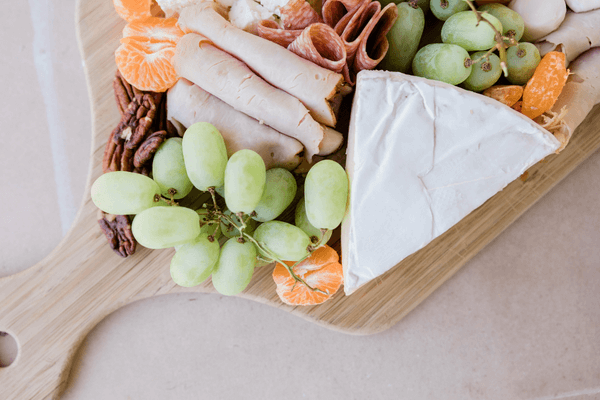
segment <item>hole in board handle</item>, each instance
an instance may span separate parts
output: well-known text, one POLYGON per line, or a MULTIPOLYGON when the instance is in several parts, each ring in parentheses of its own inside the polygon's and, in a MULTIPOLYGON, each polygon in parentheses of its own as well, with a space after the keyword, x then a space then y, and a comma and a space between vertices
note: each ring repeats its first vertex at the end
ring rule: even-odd
POLYGON ((10 334, 6 332, 0 331, 0 368, 4 368, 9 366, 16 360, 18 353, 18 345, 16 339, 10 334))

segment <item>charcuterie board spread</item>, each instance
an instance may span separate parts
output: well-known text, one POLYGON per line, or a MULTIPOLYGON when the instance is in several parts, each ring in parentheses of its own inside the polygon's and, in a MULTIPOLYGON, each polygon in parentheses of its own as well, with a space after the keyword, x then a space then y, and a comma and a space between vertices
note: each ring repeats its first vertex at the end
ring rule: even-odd
POLYGON ((547 2, 542 13, 531 12, 531 2, 476 2, 438 0, 401 2, 338 0, 320 2, 149 0, 141 18, 127 0, 78 1, 77 26, 93 113, 92 150, 88 188, 74 226, 56 249, 40 263, 16 275, 0 279, 0 329, 18 339, 18 360, 0 371, 0 386, 10 399, 57 398, 67 380, 72 358, 83 338, 103 317, 131 302, 162 294, 200 292, 236 295, 276 307, 332 329, 354 334, 369 334, 387 329, 407 314, 600 146, 600 101, 599 47, 600 10, 587 9, 575 0, 547 2))

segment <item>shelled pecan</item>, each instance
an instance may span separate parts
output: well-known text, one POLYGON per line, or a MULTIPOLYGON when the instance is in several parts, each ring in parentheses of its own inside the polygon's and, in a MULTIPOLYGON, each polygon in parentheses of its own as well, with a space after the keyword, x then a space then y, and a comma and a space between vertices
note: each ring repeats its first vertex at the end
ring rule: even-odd
MULTIPOLYGON (((152 168, 152 159, 159 146, 169 137, 178 136, 177 130, 167 119, 167 97, 165 93, 146 92, 138 89, 128 83, 117 70, 113 84, 116 103, 121 115, 121 119, 108 138, 103 157, 102 169, 104 173, 114 171, 128 171, 149 176, 152 168)), ((130 218, 126 216, 114 216, 103 213, 98 217, 98 222, 113 250, 124 258, 135 252, 136 242, 131 232, 130 218)))
POLYGON ((100 210, 98 210, 98 222, 109 243, 110 247, 118 254, 123 257, 125 257, 134 254, 137 242, 133 236, 131 229, 131 221, 129 216, 123 215, 119 215, 107 214, 100 210))

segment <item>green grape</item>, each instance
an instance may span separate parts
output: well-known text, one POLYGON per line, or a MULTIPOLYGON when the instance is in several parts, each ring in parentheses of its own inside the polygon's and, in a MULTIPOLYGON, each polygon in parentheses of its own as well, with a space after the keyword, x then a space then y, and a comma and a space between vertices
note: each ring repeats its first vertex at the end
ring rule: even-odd
POLYGON ((251 280, 257 260, 257 251, 256 247, 252 242, 248 241, 241 243, 234 239, 230 239, 222 246, 219 259, 212 273, 212 281, 215 288, 218 292, 224 295, 234 295, 240 293, 247 287, 251 280))
POLYGON ((469 5, 463 0, 431 0, 430 4, 430 8, 433 14, 440 20, 444 21, 448 20, 451 16, 455 14, 469 9, 469 5))
MULTIPOLYGON (((288 261, 298 261, 308 255, 308 246, 311 244, 308 235, 301 229, 291 224, 280 221, 271 221, 261 224, 255 231, 253 237, 262 246, 266 246, 268 250, 281 260, 288 261)), ((260 252, 268 258, 270 258, 267 254, 260 252)))
MULTIPOLYGON (((487 60, 484 58, 473 64, 471 73, 469 76, 461 85, 465 88, 473 91, 480 92, 488 88, 497 82, 503 72, 500 66, 500 58, 495 54, 490 54, 487 60)), ((471 59, 476 60, 485 55, 487 53, 483 51, 471 54, 471 59)))
POLYGON ((281 168, 272 168, 266 172, 266 179, 265 188, 259 203, 254 210, 257 215, 252 218, 257 221, 262 222, 266 222, 277 218, 291 203, 296 195, 297 185, 295 178, 288 170, 281 168))
POLYGON ((194 239, 200 234, 199 217, 196 212, 188 208, 177 206, 170 207, 155 207, 147 209, 136 215, 132 223, 132 232, 137 241, 146 248, 157 249, 172 247, 189 242, 194 239))
MULTIPOLYGON (((490 49, 496 45, 495 36, 495 32, 489 24, 485 23, 478 23, 476 14, 471 11, 462 11, 450 17, 443 25, 441 34, 443 43, 459 45, 468 51, 477 51, 490 49)), ((484 12, 483 15, 499 32, 502 32, 502 24, 497 18, 488 13, 484 12)))
MULTIPOLYGON (((423 12, 425 15, 430 9, 430 0, 415 0, 417 1, 413 1, 423 12)), ((388 4, 393 3, 399 4, 403 2, 410 2, 412 1, 402 0, 399 1, 395 0, 379 0, 382 6, 382 8, 388 5, 388 4)))
POLYGON ((227 206, 234 213, 242 212, 249 214, 254 210, 259 203, 265 186, 266 178, 266 169, 263 159, 254 151, 247 149, 242 149, 233 154, 227 163, 225 171, 225 198, 227 206))
POLYGON ((523 18, 515 11, 501 4, 495 3, 485 4, 479 7, 478 11, 484 12, 485 11, 497 18, 502 23, 502 32, 503 36, 508 36, 514 38, 517 42, 522 38, 525 27, 523 18))
POLYGON ((315 164, 308 172, 305 182, 305 191, 304 196, 306 203, 306 213, 311 224, 317 228, 334 229, 340 224, 346 212, 349 188, 348 177, 346 172, 340 164, 330 160, 324 160, 315 164))
POLYGON ((225 193, 224 186, 218 186, 220 187, 216 187, 215 190, 220 196, 224 198, 225 197, 225 193))
MULTIPOLYGON (((238 229, 227 221, 221 219, 220 226, 220 230, 226 237, 230 238, 235 237, 239 237, 240 233, 238 229)), ((256 221, 252 219, 248 219, 246 223, 246 228, 244 229, 244 233, 251 234, 253 233, 257 225, 256 221)), ((240 226, 241 224, 239 218, 229 210, 225 210, 223 213, 232 219, 236 225, 240 226)))
POLYGON ((409 69, 416 53, 424 30, 425 22, 424 13, 420 7, 413 8, 409 3, 400 3, 397 5, 398 13, 398 18, 387 35, 389 44, 389 48, 384 58, 378 67, 381 69, 406 73, 409 69))
POLYGON ((533 75, 541 59, 539 51, 536 46, 531 43, 523 42, 515 46, 509 47, 507 51, 507 61, 508 75, 507 79, 513 84, 518 85, 524 85, 533 75))
POLYGON ((91 188, 91 196, 92 200, 97 207, 106 213, 118 215, 130 215, 137 214, 155 205, 160 199, 161 190, 157 183, 150 178, 143 175, 131 172, 119 171, 114 172, 109 172, 100 176, 93 184, 91 188))
POLYGON ((182 147, 186 171, 189 178, 193 185, 200 190, 205 191, 210 187, 215 187, 222 186, 224 182, 224 174, 227 161, 227 153, 224 140, 221 134, 212 124, 204 122, 193 123, 185 132, 182 143, 182 147))
POLYGON ((467 51, 458 45, 434 43, 425 46, 418 51, 413 60, 412 67, 412 71, 414 75, 444 82, 454 85, 461 83, 470 75, 471 69, 471 60, 467 51))
POLYGON ((174 282, 183 287, 191 287, 196 286, 205 281, 211 274, 219 258, 220 248, 219 244, 217 240, 209 241, 207 234, 204 233, 199 235, 196 239, 181 246, 172 258, 170 266, 170 273, 174 282))
MULTIPOLYGON (((323 235, 320 229, 314 227, 310 222, 306 214, 305 199, 301 198, 296 207, 295 214, 295 225, 304 231, 310 238, 312 244, 316 244, 322 239, 323 235)), ((330 238, 332 233, 331 229, 327 231, 324 238, 321 244, 326 244, 330 238)))
POLYGON ((192 190, 193 186, 187 175, 183 155, 181 138, 169 138, 157 150, 152 161, 152 174, 153 178, 158 184, 161 189, 161 194, 170 199, 169 189, 175 189, 174 199, 180 199, 185 197, 192 190))

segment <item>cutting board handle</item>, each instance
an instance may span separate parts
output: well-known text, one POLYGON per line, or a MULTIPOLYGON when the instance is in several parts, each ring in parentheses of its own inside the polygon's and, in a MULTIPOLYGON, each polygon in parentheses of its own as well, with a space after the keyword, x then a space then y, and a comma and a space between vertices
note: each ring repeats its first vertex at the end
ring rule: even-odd
POLYGON ((169 250, 152 253, 160 261, 152 263, 155 267, 149 266, 147 262, 149 250, 141 248, 132 256, 124 260, 110 249, 100 229, 89 229, 95 225, 95 208, 89 199, 84 205, 73 228, 54 251, 38 264, 14 275, 0 278, 0 330, 8 333, 16 339, 18 346, 18 356, 12 364, 0 370, 0 386, 3 399, 12 400, 58 398, 67 381, 73 356, 82 341, 91 329, 107 315, 129 302, 162 293, 177 291, 169 275, 168 268, 164 268, 172 254, 169 250))

